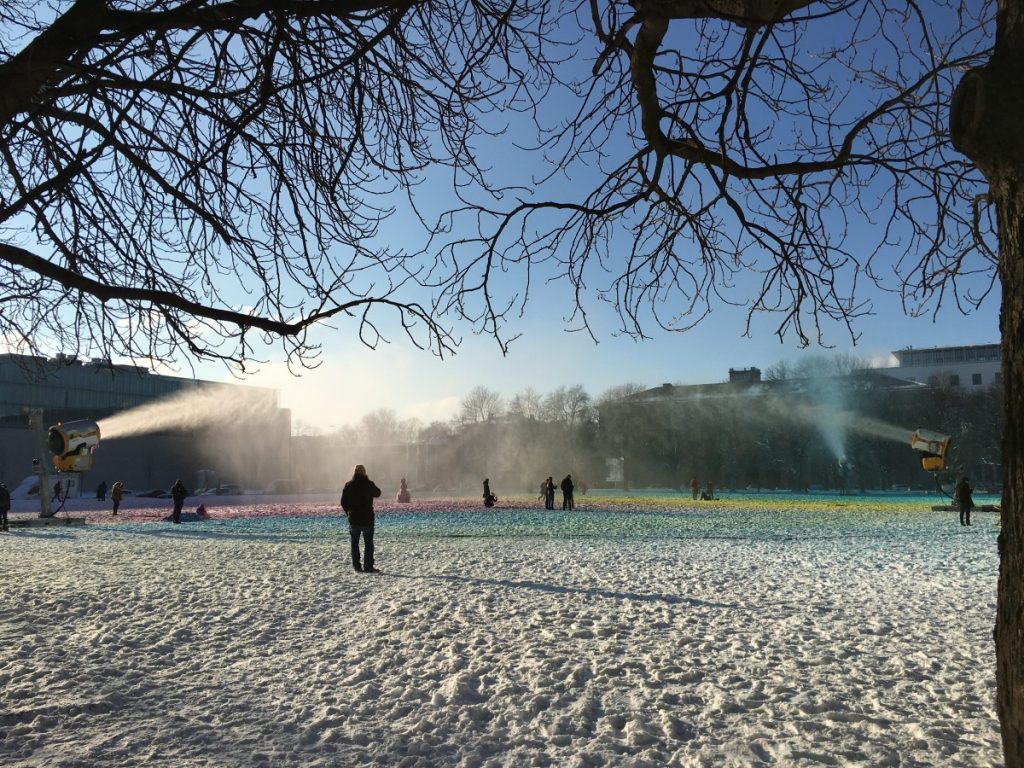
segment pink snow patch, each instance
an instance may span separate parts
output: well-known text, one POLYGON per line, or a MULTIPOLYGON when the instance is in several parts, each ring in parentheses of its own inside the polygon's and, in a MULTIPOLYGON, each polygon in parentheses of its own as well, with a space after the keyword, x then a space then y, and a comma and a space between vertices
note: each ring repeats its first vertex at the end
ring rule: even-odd
MULTIPOLYGON (((183 507, 183 513, 195 513, 202 504, 210 520, 254 517, 343 515, 338 499, 333 494, 306 498, 259 496, 211 496, 189 497, 183 507)), ((69 500, 57 516, 84 517, 89 523, 144 523, 163 522, 171 513, 173 505, 171 499, 156 499, 137 497, 125 497, 117 515, 113 515, 111 502, 85 498, 69 500)), ((503 510, 536 509, 543 505, 534 498, 519 495, 519 497, 501 497, 496 506, 489 509, 484 507, 482 497, 446 497, 414 499, 408 503, 379 499, 375 503, 375 512, 380 515, 399 513, 423 513, 451 511, 499 513, 503 510)), ((38 502, 30 503, 21 502, 17 511, 38 511, 38 502)))

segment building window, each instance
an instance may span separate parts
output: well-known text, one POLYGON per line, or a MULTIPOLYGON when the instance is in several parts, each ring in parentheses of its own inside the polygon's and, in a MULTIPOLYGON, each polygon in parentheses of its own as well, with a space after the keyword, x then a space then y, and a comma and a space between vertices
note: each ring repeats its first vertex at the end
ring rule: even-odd
POLYGON ((972 385, 978 386, 982 384, 982 374, 978 373, 972 373, 972 385))
POLYGON ((956 374, 951 374, 949 380, 950 386, 959 386, 960 382, 960 377, 956 374))

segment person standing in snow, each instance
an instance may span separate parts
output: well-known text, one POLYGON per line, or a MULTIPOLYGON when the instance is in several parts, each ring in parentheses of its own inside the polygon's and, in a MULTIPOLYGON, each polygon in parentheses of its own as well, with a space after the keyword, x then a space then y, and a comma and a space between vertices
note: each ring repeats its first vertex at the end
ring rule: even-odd
POLYGON ((181 521, 181 512, 184 501, 188 494, 186 489, 180 479, 177 479, 170 489, 173 501, 172 522, 179 525, 181 521))
POLYGON ((117 515, 120 504, 123 497, 123 485, 119 480, 113 484, 111 491, 111 498, 113 506, 113 515, 117 515))
POLYGON ((971 526, 970 517, 971 511, 974 506, 972 495, 972 489, 968 482, 968 478, 964 475, 956 485, 954 491, 954 501, 959 509, 960 524, 963 526, 971 526))
POLYGON ((560 482, 560 487, 563 496, 562 509, 565 510, 574 510, 574 485, 570 473, 560 482))
POLYGON ((0 531, 8 531, 8 514, 11 503, 10 494, 6 484, 0 482, 0 531))
POLYGON ((549 476, 542 486, 545 500, 545 508, 553 511, 554 507, 555 491, 556 487, 553 481, 553 477, 549 476))
POLYGON ((340 501, 343 510, 348 517, 350 532, 352 565, 355 572, 374 573, 380 572, 375 568, 374 551, 374 520, 373 499, 381 496, 381 490, 368 476, 364 466, 358 463, 354 469, 352 479, 345 484, 340 501), (360 536, 363 540, 364 551, 361 563, 359 543, 360 536))

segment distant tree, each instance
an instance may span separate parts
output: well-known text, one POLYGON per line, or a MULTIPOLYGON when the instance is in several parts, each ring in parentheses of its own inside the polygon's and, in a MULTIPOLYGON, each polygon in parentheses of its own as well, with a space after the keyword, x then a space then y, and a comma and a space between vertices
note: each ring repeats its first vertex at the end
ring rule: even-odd
POLYGON ((453 437, 453 432, 452 428, 448 423, 439 421, 434 421, 419 430, 419 439, 428 443, 446 443, 451 441, 453 437))
POLYGON ((517 393, 509 400, 507 411, 509 416, 527 419, 540 419, 543 415, 543 405, 541 396, 532 387, 528 387, 521 392, 517 393))
POLYGON ((398 442, 404 444, 411 444, 419 441, 421 433, 423 429, 423 424, 421 420, 412 416, 411 418, 401 420, 396 424, 395 436, 398 442))
POLYGON ((349 445, 361 445, 364 443, 365 433, 360 424, 349 424, 340 426, 331 437, 339 443, 349 445))
POLYGON ((854 373, 870 369, 870 361, 848 353, 841 353, 829 355, 805 355, 795 362, 789 361, 780 361, 764 370, 764 378, 768 380, 779 380, 841 376, 847 376, 854 373))
POLYGON ((623 384, 617 385, 608 388, 597 397, 596 404, 599 408, 603 405, 621 400, 640 393, 647 389, 646 385, 631 382, 623 384))
POLYGON ((562 386, 555 389, 544 398, 543 407, 545 418, 552 421, 560 422, 571 430, 580 425, 592 419, 594 414, 591 405, 591 398, 581 385, 576 385, 571 387, 562 386))
POLYGON ((461 400, 458 421, 463 425, 487 422, 497 419, 504 415, 504 403, 501 395, 483 386, 476 386, 461 400))
POLYGON ((776 363, 766 368, 763 372, 763 376, 766 380, 777 381, 784 381, 790 379, 795 378, 793 364, 789 361, 785 360, 781 360, 776 363))
POLYGON ((364 445, 385 445, 402 442, 399 438, 400 422, 395 411, 385 408, 380 408, 367 413, 361 418, 359 427, 360 435, 360 442, 364 445))

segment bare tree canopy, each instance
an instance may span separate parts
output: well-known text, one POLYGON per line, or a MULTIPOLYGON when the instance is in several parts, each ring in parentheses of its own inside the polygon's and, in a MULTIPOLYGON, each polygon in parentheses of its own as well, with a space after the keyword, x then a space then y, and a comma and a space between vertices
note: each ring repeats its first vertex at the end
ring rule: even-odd
POLYGON ((779 336, 791 335, 804 344, 828 340, 824 326, 836 322, 857 337, 851 321, 872 308, 856 294, 871 280, 902 294, 908 309, 918 313, 950 301, 967 311, 988 295, 996 275, 988 213, 973 206, 986 187, 974 165, 953 150, 946 125, 950 100, 960 74, 990 55, 993 3, 817 2, 589 2, 592 67, 574 87, 580 94, 571 120, 545 134, 542 147, 554 170, 593 168, 594 184, 568 199, 524 199, 517 205, 491 209, 480 239, 451 246, 464 263, 476 255, 483 271, 533 269, 543 260, 575 287, 581 325, 595 293, 617 309, 622 332, 642 338, 651 327, 685 331, 706 317, 716 303, 738 303, 754 314, 774 315, 779 336))
POLYGON ((15 0, 0 8, 0 122, 3 156, 0 254, 4 271, 2 330, 9 346, 165 360, 181 357, 220 358, 243 368, 258 340, 281 338, 291 360, 315 359, 309 328, 348 316, 371 347, 381 340, 377 316, 390 309, 413 342, 442 354, 455 348, 454 319, 507 345, 507 323, 526 307, 535 273, 567 279, 575 288, 578 325, 587 327, 588 301, 605 298, 617 309, 624 333, 642 337, 650 325, 685 331, 723 300, 778 315, 778 333, 819 341, 824 319, 845 323, 871 308, 854 293, 865 278, 902 290, 915 312, 930 297, 951 295, 965 309, 983 298, 994 274, 993 255, 983 244, 990 223, 971 204, 985 190, 971 163, 951 150, 944 120, 958 73, 989 55, 993 4, 744 0, 725 2, 433 2, 69 0, 41 9, 31 0, 15 0), (477 153, 510 109, 536 120, 536 137, 516 137, 544 154, 554 177, 572 173, 595 181, 567 199, 502 188, 477 153), (387 245, 382 231, 402 196, 415 212, 417 185, 442 168, 464 205, 424 227, 436 237, 422 255, 387 245), (873 244, 852 229, 872 223, 873 244), (965 282, 978 271, 990 282, 965 282))
POLYGON ((214 358, 242 367, 254 352, 254 339, 282 338, 288 358, 308 363, 316 351, 307 338, 311 326, 350 315, 362 340, 373 347, 380 341, 379 310, 391 310, 414 343, 444 354, 457 343, 424 296, 443 279, 409 254, 380 243, 381 225, 394 210, 393 194, 412 193, 422 168, 447 167, 472 180, 481 176, 467 143, 479 130, 475 117, 504 99, 506 85, 521 86, 524 76, 509 63, 530 64, 529 35, 518 25, 544 23, 531 7, 489 2, 350 2, 346 0, 213 2, 190 0, 68 0, 41 7, 33 0, 13 0, 0 7, 0 204, 1 330, 8 346, 24 351, 51 349, 147 359, 214 358))

